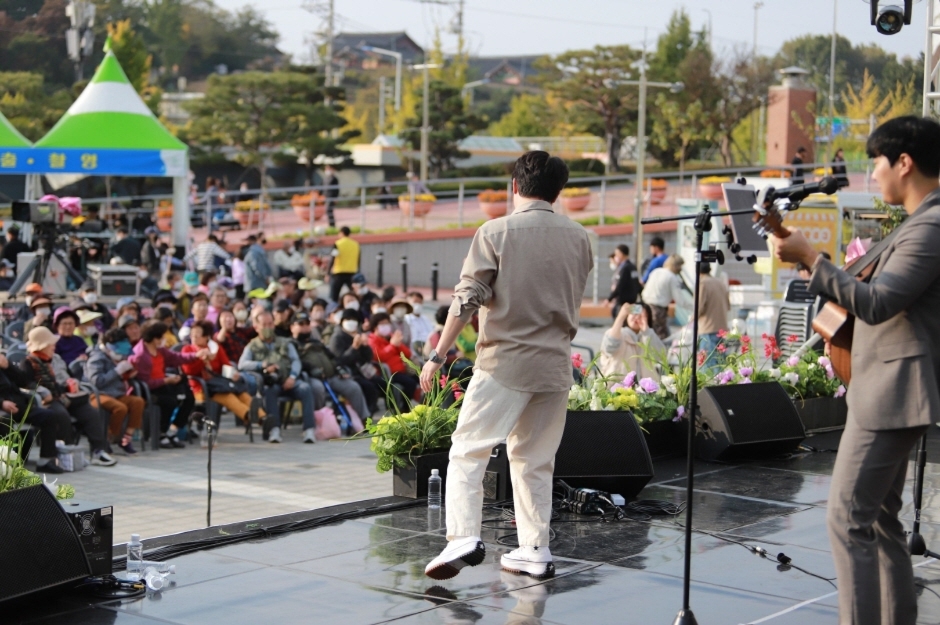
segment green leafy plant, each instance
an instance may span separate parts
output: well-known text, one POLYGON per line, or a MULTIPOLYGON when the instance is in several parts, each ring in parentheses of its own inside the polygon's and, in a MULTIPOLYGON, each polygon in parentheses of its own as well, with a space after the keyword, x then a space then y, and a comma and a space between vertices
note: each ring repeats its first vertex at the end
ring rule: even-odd
POLYGON ((881 224, 881 230, 882 236, 886 236, 900 225, 908 217, 907 213, 903 207, 888 204, 881 199, 877 197, 873 199, 875 209, 885 213, 887 217, 881 224))
POLYGON ((809 349, 802 357, 792 356, 785 361, 781 362, 779 368, 772 369, 769 373, 771 377, 781 383, 792 397, 805 400, 820 397, 842 397, 846 391, 845 387, 835 375, 829 359, 825 356, 821 356, 809 349))
MULTIPOLYGON (((0 437, 0 493, 44 484, 43 479, 25 468, 26 459, 22 453, 24 447, 26 430, 24 426, 32 404, 32 399, 17 427, 13 427, 9 433, 0 437)), ((55 493, 57 499, 69 499, 73 497, 75 492, 73 486, 66 484, 56 486, 55 493)))
MULTIPOLYGON (((413 456, 450 449, 451 436, 455 430, 463 395, 458 382, 438 373, 431 390, 425 394, 423 401, 407 412, 401 412, 395 400, 393 385, 390 379, 386 381, 386 403, 394 412, 376 421, 368 418, 365 432, 354 438, 371 438, 370 450, 377 455, 376 471, 383 473, 392 470, 394 466, 403 467, 413 460, 413 456)), ((402 358, 413 371, 420 374, 420 370, 412 361, 402 358)))

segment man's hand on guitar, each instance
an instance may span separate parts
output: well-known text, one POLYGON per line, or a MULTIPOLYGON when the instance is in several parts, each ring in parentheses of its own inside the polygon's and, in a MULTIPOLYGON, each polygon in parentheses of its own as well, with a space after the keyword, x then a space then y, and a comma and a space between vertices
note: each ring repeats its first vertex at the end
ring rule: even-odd
POLYGON ((782 238, 772 235, 770 239, 775 251, 775 255, 780 261, 794 263, 801 262, 808 267, 812 267, 820 253, 815 249, 812 246, 801 232, 797 230, 792 230, 789 236, 782 238))

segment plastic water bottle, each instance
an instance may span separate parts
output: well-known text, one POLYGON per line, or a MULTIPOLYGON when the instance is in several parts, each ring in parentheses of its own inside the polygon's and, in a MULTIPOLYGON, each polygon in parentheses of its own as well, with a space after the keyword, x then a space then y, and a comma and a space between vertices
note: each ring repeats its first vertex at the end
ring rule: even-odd
POLYGON ((437 509, 441 507, 442 501, 441 495, 442 489, 442 478, 440 477, 438 469, 432 469, 428 482, 428 507, 430 508, 437 509))
POLYGON ((126 573, 126 577, 133 581, 141 579, 143 570, 142 561, 143 563, 143 547, 139 534, 132 534, 131 539, 127 544, 126 573))
POLYGON ((143 560, 140 565, 144 568, 153 568, 158 572, 165 575, 176 574, 176 565, 164 562, 150 561, 143 560))
POLYGON ((153 567, 148 567, 144 570, 143 577, 148 589, 152 591, 159 591, 163 589, 166 584, 165 576, 159 572, 153 567))

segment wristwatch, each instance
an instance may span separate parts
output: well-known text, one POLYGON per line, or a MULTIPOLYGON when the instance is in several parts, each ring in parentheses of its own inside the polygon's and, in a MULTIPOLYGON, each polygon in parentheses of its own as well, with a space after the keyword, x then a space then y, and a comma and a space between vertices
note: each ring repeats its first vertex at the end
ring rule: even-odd
POLYGON ((438 355, 437 350, 432 350, 429 355, 428 360, 436 364, 444 364, 444 359, 438 355))

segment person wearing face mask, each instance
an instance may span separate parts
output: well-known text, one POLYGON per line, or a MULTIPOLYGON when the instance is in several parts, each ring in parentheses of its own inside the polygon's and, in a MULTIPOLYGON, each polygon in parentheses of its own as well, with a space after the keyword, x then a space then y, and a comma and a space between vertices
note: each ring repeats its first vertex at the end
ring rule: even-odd
POLYGON ((216 259, 227 260, 231 257, 229 253, 220 246, 218 238, 214 234, 210 234, 207 239, 195 247, 183 258, 183 262, 187 263, 194 258, 197 270, 201 272, 208 272, 213 271, 216 267, 216 259))
POLYGON ((39 327, 45 327, 52 330, 52 301, 45 297, 40 296, 33 299, 29 305, 29 307, 33 315, 24 325, 24 336, 29 334, 32 329, 39 327))
POLYGON ((244 288, 246 293, 259 288, 264 289, 273 278, 273 272, 267 259, 267 255, 257 236, 251 234, 246 240, 248 248, 246 252, 244 260, 245 268, 245 275, 244 288))
POLYGON ((76 330, 76 334, 81 337, 89 348, 94 346, 97 342, 98 337, 102 334, 96 324, 100 319, 100 314, 89 310, 86 306, 77 306, 74 310, 78 316, 79 324, 76 330))
POLYGON ((411 345, 414 350, 422 354, 425 346, 434 328, 433 321, 424 314, 423 304, 424 300, 423 295, 416 291, 409 294, 409 299, 412 309, 410 313, 405 317, 409 327, 411 335, 411 345))
POLYGON ((160 407, 161 415, 161 434, 160 447, 165 449, 186 447, 184 443, 178 440, 176 436, 180 424, 188 423, 195 401, 192 391, 181 375, 167 372, 168 367, 178 367, 194 360, 208 356, 208 349, 202 349, 190 354, 181 354, 165 348, 163 338, 167 330, 167 325, 154 321, 148 321, 141 330, 141 340, 135 345, 129 361, 136 368, 138 380, 148 385, 152 401, 160 407))
POLYGON ((652 312, 648 304, 631 304, 622 306, 610 329, 603 335, 598 366, 603 375, 621 378, 633 370, 639 378, 649 377, 659 381, 661 373, 644 360, 647 355, 655 357, 666 352, 665 346, 657 334, 650 326, 652 312))
POLYGON ((327 301, 322 299, 317 298, 312 301, 309 314, 312 328, 316 330, 320 335, 323 342, 327 344, 329 343, 336 329, 336 325, 331 321, 326 312, 328 305, 327 301))
POLYGON ((345 310, 348 309, 357 311, 363 310, 359 297, 354 293, 345 293, 341 299, 341 308, 345 310))
POLYGON ((305 312, 309 312, 313 305, 313 303, 317 298, 316 290, 322 283, 322 281, 309 279, 311 278, 302 277, 297 282, 296 287, 296 291, 293 296, 289 298, 294 306, 299 308, 305 312))
POLYGON ((79 323, 79 317, 75 312, 66 307, 60 307, 54 314, 53 329, 58 336, 54 351, 64 360, 67 366, 76 360, 85 360, 88 346, 82 337, 77 336, 75 332, 79 323))
POLYGON ((0 259, 0 291, 9 291, 15 279, 14 271, 15 267, 8 259, 0 259))
POLYGON ((239 360, 238 367, 239 371, 256 372, 262 376, 265 386, 263 393, 265 409, 268 415, 264 422, 263 437, 271 443, 282 443, 280 431, 280 416, 277 406, 279 396, 301 401, 303 426, 303 443, 316 443, 315 432, 314 410, 325 405, 325 389, 319 381, 313 380, 309 383, 299 379, 302 369, 302 364, 292 340, 276 336, 273 316, 267 312, 261 312, 255 319, 254 326, 258 336, 247 344, 239 360), (318 402, 313 387, 319 387, 318 392, 323 401, 318 402))
POLYGON ((184 319, 188 318, 191 313, 192 300, 194 296, 200 293, 199 286, 199 275, 195 272, 189 271, 183 274, 183 289, 178 296, 177 311, 180 317, 184 319))
POLYGON ((89 311, 100 314, 100 319, 96 320, 95 325, 101 333, 113 326, 115 319, 108 307, 98 301, 96 284, 92 280, 87 280, 81 287, 80 292, 80 296, 84 305, 89 311))
POLYGON ((275 325, 275 331, 277 336, 284 338, 291 338, 291 332, 290 325, 294 315, 294 311, 291 307, 289 300, 285 299, 279 299, 274 306, 273 314, 275 325))
POLYGON ((375 299, 379 298, 379 294, 372 291, 367 284, 365 276, 361 273, 357 273, 352 277, 353 291, 359 301, 361 306, 361 310, 366 312, 366 317, 371 309, 372 303, 375 299))
POLYGON ((135 346, 140 341, 141 335, 141 325, 136 317, 129 315, 125 315, 117 320, 117 328, 124 330, 132 346, 135 346))
POLYGON ((393 388, 398 390, 394 394, 394 398, 402 413, 409 411, 419 381, 417 376, 410 372, 402 357, 412 359, 411 348, 404 342, 401 331, 395 331, 388 313, 376 313, 370 318, 373 330, 368 339, 377 360, 388 367, 391 374, 390 379, 393 388))
POLYGON ((16 314, 15 321, 21 321, 25 322, 33 317, 33 313, 30 307, 33 301, 38 297, 42 297, 43 295, 42 287, 37 283, 29 283, 22 292, 25 294, 25 306, 20 307, 16 314))
POLYGON ((133 351, 125 332, 119 329, 111 329, 103 335, 100 343, 93 348, 84 366, 84 376, 98 391, 102 409, 110 414, 108 432, 111 440, 116 442, 126 455, 133 455, 138 453, 132 444, 133 432, 141 426, 145 401, 140 397, 128 394, 128 380, 137 376, 137 371, 127 360, 133 351))
POLYGON ((339 326, 330 339, 330 350, 335 356, 337 364, 348 369, 352 374, 353 378, 362 390, 369 410, 368 415, 376 414, 378 407, 378 401, 385 386, 377 367, 373 366, 374 355, 367 336, 360 331, 360 316, 357 310, 345 309, 341 313, 339 326), (372 373, 368 377, 365 373, 372 373))
POLYGON ((247 343, 257 336, 254 328, 246 324, 248 317, 248 311, 243 302, 236 302, 231 310, 223 310, 219 316, 219 329, 214 338, 219 345, 223 347, 231 359, 236 362, 241 356, 247 343))
POLYGON ((395 299, 390 302, 388 306, 388 310, 393 329, 393 332, 401 332, 404 345, 412 346, 412 336, 410 326, 407 320, 407 316, 413 312, 413 307, 407 300, 401 299, 395 299))
POLYGON ((152 298, 159 289, 158 281, 150 272, 147 265, 142 263, 138 267, 137 276, 140 282, 140 297, 152 298))
POLYGON ((362 389, 352 377, 351 372, 344 369, 338 369, 334 354, 324 344, 316 331, 312 329, 308 315, 300 312, 293 320, 291 324, 292 335, 305 372, 312 378, 329 385, 336 395, 343 397, 359 416, 370 416, 368 406, 362 389))
POLYGON ((218 284, 218 274, 214 271, 204 271, 199 274, 199 283, 198 292, 205 294, 207 297, 215 289, 218 284))

